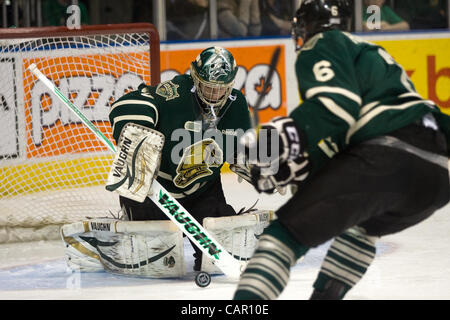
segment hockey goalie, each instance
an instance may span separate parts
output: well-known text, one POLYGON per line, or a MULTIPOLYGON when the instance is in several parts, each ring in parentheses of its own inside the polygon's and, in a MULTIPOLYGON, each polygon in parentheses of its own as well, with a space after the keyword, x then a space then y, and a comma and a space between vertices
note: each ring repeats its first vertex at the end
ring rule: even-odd
MULTIPOLYGON (((83 271, 93 271, 106 270, 112 273, 152 277, 180 277, 186 273, 183 245, 183 231, 174 225, 154 202, 147 195, 152 194, 152 184, 155 179, 207 230, 238 260, 245 262, 253 253, 259 236, 272 218, 272 211, 251 211, 239 214, 226 202, 220 178, 221 167, 225 161, 230 162, 230 168, 242 179, 248 180, 250 175, 247 164, 235 163, 238 132, 244 132, 250 128, 250 115, 246 99, 239 90, 232 88, 238 68, 232 54, 221 46, 204 49, 191 64, 191 74, 177 76, 156 86, 140 85, 138 89, 123 96, 112 104, 109 117, 117 149, 105 189, 118 194, 122 215, 120 219, 93 219, 63 226, 61 234, 66 247, 66 260, 71 269, 83 271), (180 129, 190 142, 181 149, 174 136, 180 129)), ((194 250, 194 271, 206 271, 214 274, 219 271, 195 244, 191 242, 194 250)))

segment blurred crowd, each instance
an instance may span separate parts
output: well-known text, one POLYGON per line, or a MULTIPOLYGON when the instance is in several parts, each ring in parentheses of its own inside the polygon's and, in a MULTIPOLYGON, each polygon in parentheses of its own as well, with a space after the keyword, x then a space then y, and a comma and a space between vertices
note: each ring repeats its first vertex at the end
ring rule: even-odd
POLYGON ((385 0, 364 0, 363 13, 363 31, 401 31, 408 30, 439 29, 449 28, 448 15, 448 0, 401 0, 389 1, 389 5, 385 0), (379 13, 379 23, 377 24, 374 18, 376 13, 379 13))
MULTIPOLYGON (((53 25, 65 25, 70 13, 66 13, 69 5, 76 4, 80 7, 80 24, 95 24, 141 22, 151 22, 155 24, 154 5, 157 1, 139 0, 39 0, 0 0, 1 7, 3 11, 1 17, 7 20, 2 22, 2 27, 26 26, 24 22, 25 13, 24 6, 32 3, 41 5, 41 11, 40 24, 44 26, 53 25)), ((300 1, 286 0, 216 0, 217 38, 235 38, 267 36, 283 36, 290 35, 291 19, 300 1)), ((353 25, 355 30, 367 32, 436 29, 449 29, 448 0, 362 0, 362 30, 358 30, 358 26, 353 25)), ((188 40, 207 39, 211 38, 209 0, 165 0, 167 40, 188 40)), ((28 23, 32 26, 36 26, 36 19, 32 16, 28 23)))

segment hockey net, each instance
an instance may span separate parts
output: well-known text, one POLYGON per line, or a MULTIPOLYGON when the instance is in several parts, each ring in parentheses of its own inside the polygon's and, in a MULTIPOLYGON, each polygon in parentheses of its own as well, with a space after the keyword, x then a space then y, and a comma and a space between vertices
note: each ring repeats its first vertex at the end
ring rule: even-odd
POLYGON ((111 103, 128 91, 136 89, 140 83, 155 84, 160 81, 160 47, 158 34, 153 25, 146 23, 112 25, 86 26, 79 29, 70 29, 63 27, 28 28, 8 29, 0 32, 0 243, 44 239, 58 239, 60 225, 78 221, 90 217, 106 217, 120 210, 117 195, 106 191, 104 186, 113 156, 65 105, 61 103, 47 87, 31 74, 27 67, 33 62, 81 111, 91 121, 112 141, 112 136, 108 116, 111 103))

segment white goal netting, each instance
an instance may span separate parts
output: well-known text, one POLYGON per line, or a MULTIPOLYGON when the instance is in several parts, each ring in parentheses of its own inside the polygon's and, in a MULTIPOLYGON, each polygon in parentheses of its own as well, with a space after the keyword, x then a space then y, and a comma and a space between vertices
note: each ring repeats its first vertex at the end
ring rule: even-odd
POLYGON ((91 121, 112 141, 112 136, 108 116, 111 103, 130 90, 134 90, 142 82, 149 84, 159 81, 159 41, 153 33, 155 28, 148 24, 138 24, 139 28, 133 29, 137 24, 104 26, 98 30, 93 26, 78 30, 60 31, 64 28, 37 28, 31 33, 17 35, 4 39, 0 36, 0 242, 23 241, 41 239, 54 239, 59 237, 58 230, 62 224, 83 220, 87 216, 98 217, 110 216, 110 212, 117 213, 119 209, 118 196, 105 190, 104 186, 113 156, 103 145, 59 99, 26 68, 33 62, 85 116, 91 121))

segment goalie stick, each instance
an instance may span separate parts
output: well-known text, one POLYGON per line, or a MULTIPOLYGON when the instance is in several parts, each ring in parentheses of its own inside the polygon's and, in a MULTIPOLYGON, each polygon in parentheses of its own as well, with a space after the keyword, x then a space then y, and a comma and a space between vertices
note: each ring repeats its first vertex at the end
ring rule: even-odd
MULTIPOLYGON (((268 88, 271 84, 274 72, 278 63, 279 58, 281 51, 281 47, 277 46, 274 51, 271 58, 269 69, 265 78, 264 84, 261 92, 255 104, 252 109, 252 127, 254 130, 251 135, 247 136, 250 140, 250 144, 256 144, 257 137, 257 133, 259 129, 259 109, 262 102, 267 93, 268 88)), ((286 187, 276 187, 277 192, 282 195, 286 195, 286 187)))
MULTIPOLYGON (((232 257, 230 253, 206 231, 186 209, 155 179, 152 184, 152 193, 148 196, 187 237, 205 254, 214 261, 214 264, 227 276, 231 278, 238 279, 241 273, 241 266, 240 262, 232 257)), ((115 153, 117 149, 112 142, 88 119, 83 114, 68 98, 64 96, 56 86, 39 70, 35 64, 32 64, 27 68, 54 93, 92 132, 98 139, 102 141, 109 150, 115 153)))
POLYGON ((267 90, 271 84, 272 78, 278 63, 279 58, 281 50, 280 46, 276 47, 272 55, 270 64, 268 72, 265 78, 264 84, 261 92, 253 108, 252 109, 252 127, 256 130, 259 125, 259 108, 263 100, 267 93, 267 90))

